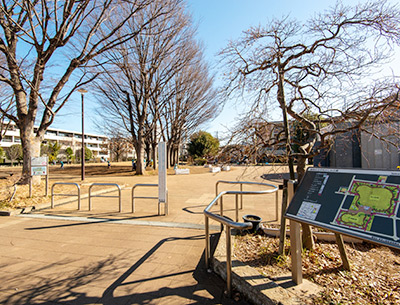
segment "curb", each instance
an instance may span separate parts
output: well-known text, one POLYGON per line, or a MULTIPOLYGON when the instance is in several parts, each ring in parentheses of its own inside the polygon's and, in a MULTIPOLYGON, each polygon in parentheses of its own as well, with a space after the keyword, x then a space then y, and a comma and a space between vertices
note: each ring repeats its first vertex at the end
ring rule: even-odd
MULTIPOLYGON (((289 285, 289 288, 284 288, 268 278, 264 276, 255 269, 233 258, 232 261, 232 286, 238 291, 255 304, 266 305, 299 305, 304 303, 301 299, 317 293, 320 291, 320 287, 317 285, 307 280, 303 279, 303 283, 297 286, 289 285)), ((225 234, 222 233, 220 238, 212 260, 212 266, 214 271, 226 281, 226 239, 225 234)))

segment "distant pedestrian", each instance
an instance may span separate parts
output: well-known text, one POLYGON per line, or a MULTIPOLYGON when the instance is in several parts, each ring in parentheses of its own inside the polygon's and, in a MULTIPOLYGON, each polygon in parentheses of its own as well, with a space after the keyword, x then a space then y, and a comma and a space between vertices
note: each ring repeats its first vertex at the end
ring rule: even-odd
POLYGON ((134 159, 132 159, 132 171, 136 171, 136 163, 134 159))
POLYGON ((111 168, 111 164, 109 160, 107 161, 108 167, 109 170, 111 168))
POLYGON ((62 161, 60 161, 61 169, 65 168, 64 167, 64 162, 62 161))

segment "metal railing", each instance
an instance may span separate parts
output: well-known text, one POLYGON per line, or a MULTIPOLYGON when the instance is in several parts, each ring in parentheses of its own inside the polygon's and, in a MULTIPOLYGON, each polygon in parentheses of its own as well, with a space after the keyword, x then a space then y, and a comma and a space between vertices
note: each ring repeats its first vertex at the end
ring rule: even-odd
POLYGON ((81 210, 81 192, 80 187, 77 183, 69 182, 57 182, 53 184, 51 190, 51 208, 54 208, 54 196, 77 196, 78 198, 78 210, 81 210), (77 187, 78 193, 77 195, 73 194, 54 194, 54 187, 57 185, 74 185, 77 187))
POLYGON ((117 184, 115 183, 94 183, 90 185, 89 190, 89 196, 88 194, 89 200, 89 211, 93 210, 92 209, 92 202, 91 198, 94 197, 113 198, 119 198, 119 212, 123 211, 122 210, 121 187, 117 184), (91 189, 95 186, 116 186, 118 190, 118 195, 92 195, 91 193, 91 189))
MULTIPOLYGON (((136 187, 157 187, 160 185, 156 184, 137 184, 132 187, 132 195, 131 193, 132 201, 132 213, 136 212, 135 211, 135 208, 134 199, 158 199, 158 215, 161 215, 161 203, 159 199, 159 197, 138 196, 135 197, 134 194, 136 187)), ((166 200, 164 208, 164 214, 167 215, 168 215, 168 189, 166 195, 166 200)))
MULTIPOLYGON (((134 192, 137 187, 158 187, 158 184, 137 184, 132 187, 132 192, 131 197, 132 201, 132 213, 136 212, 135 211, 135 207, 134 200, 135 198, 140 199, 158 199, 158 197, 139 196, 134 197, 134 192)), ((159 207, 158 213, 160 214, 160 209, 159 207)))
MULTIPOLYGON (((269 186, 273 186, 270 184, 259 182, 238 181, 228 181, 220 180, 216 182, 216 188, 215 186, 216 192, 216 197, 219 193, 218 188, 219 184, 239 184, 240 186, 240 192, 243 192, 243 185, 254 185, 269 186)), ((276 222, 279 218, 279 205, 278 201, 279 197, 277 190, 275 193, 275 219, 274 219, 276 222)), ((243 209, 243 194, 240 194, 240 209, 243 209)), ((222 205, 222 201, 223 199, 221 196, 220 201, 222 205)), ((216 204, 218 205, 218 201, 216 204)))
POLYGON ((241 230, 246 229, 250 229, 254 226, 249 222, 242 223, 238 222, 238 212, 239 208, 238 199, 239 195, 259 195, 271 193, 278 191, 278 187, 274 185, 262 183, 265 186, 271 187, 271 189, 260 191, 226 191, 220 192, 204 210, 205 220, 205 261, 207 269, 211 268, 210 267, 211 253, 210 241, 210 237, 209 218, 215 220, 225 226, 226 236, 226 273, 227 289, 227 293, 229 297, 231 296, 232 284, 232 263, 231 236, 231 229, 233 228, 241 230), (210 212, 210 209, 225 195, 231 195, 231 193, 235 195, 236 222, 229 219, 223 216, 223 202, 221 199, 220 206, 220 215, 210 212))

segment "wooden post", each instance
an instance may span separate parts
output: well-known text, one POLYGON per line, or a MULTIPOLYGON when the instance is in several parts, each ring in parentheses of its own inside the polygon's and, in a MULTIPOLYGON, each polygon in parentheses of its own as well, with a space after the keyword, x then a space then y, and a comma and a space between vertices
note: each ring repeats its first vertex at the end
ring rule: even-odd
POLYGON ((45 197, 49 196, 48 195, 48 191, 49 177, 49 172, 47 172, 45 183, 45 197))
POLYGON ((287 184, 288 180, 284 180, 282 191, 282 206, 281 213, 280 232, 280 237, 278 254, 283 256, 284 252, 284 247, 286 239, 286 219, 284 216, 284 214, 287 208, 287 204, 288 200, 287 195, 287 184))
MULTIPOLYGON (((294 283, 298 285, 302 283, 302 256, 301 258, 302 250, 302 244, 301 231, 300 229, 301 225, 297 221, 290 220, 290 236, 291 248, 290 246, 291 251, 292 269, 292 279, 294 283)), ((288 203, 293 198, 294 194, 294 187, 295 181, 290 180, 288 184, 288 203)))
POLYGON ((29 198, 32 198, 32 176, 30 176, 29 181, 29 198))
POLYGON ((336 240, 340 253, 343 265, 343 268, 348 271, 351 271, 350 263, 349 262, 346 251, 344 245, 343 239, 341 234, 337 233, 335 233, 335 236, 336 240))
POLYGON ((300 223, 290 220, 290 241, 291 245, 290 248, 291 252, 292 268, 292 281, 298 285, 302 283, 302 260, 301 253, 302 255, 302 250, 301 229, 300 231, 301 226, 300 223))

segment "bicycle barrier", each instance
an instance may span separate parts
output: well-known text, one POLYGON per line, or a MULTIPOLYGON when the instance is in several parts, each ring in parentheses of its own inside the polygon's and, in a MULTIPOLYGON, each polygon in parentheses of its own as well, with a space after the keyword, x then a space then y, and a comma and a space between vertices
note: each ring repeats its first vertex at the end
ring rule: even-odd
MULTIPOLYGON (((131 200, 132 205, 132 209, 131 210, 133 214, 135 211, 135 204, 134 200, 137 199, 159 199, 159 197, 138 196, 134 196, 135 189, 138 187, 157 187, 160 185, 156 184, 137 184, 132 187, 132 191, 131 195, 132 201, 131 200)), ((169 214, 168 213, 168 194, 167 197, 167 201, 165 204, 165 215, 169 214)), ((161 202, 158 202, 158 215, 161 215, 161 202)))
POLYGON ((78 210, 81 210, 81 192, 80 187, 77 183, 69 182, 57 182, 53 184, 51 190, 51 208, 54 208, 54 196, 77 196, 78 198, 78 210), (78 191, 77 195, 73 194, 54 194, 54 187, 57 185, 74 185, 76 186, 78 191))
POLYGON ((92 200, 90 200, 94 197, 113 198, 119 198, 119 212, 123 211, 122 210, 121 190, 120 186, 118 184, 112 183, 94 183, 90 185, 89 190, 89 211, 93 210, 92 209, 92 200), (92 196, 91 191, 94 186, 116 186, 118 190, 119 195, 93 195, 92 196))

